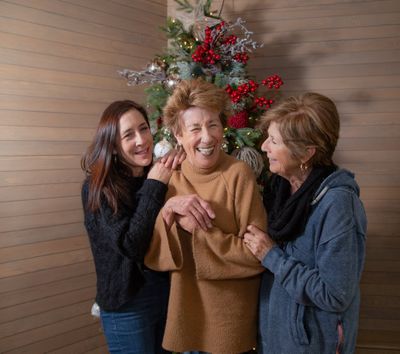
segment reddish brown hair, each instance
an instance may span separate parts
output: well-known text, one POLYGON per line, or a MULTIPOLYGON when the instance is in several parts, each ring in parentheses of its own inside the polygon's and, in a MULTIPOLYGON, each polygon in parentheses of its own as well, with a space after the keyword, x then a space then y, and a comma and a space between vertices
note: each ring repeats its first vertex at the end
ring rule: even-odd
POLYGON ((231 113, 231 103, 229 97, 225 91, 213 84, 208 82, 201 78, 196 78, 198 79, 186 80, 179 83, 172 94, 169 98, 163 111, 163 119, 166 126, 171 129, 174 134, 179 133, 181 128, 180 123, 180 114, 192 107, 197 107, 217 112, 219 115, 222 123, 224 124, 226 119, 231 113))

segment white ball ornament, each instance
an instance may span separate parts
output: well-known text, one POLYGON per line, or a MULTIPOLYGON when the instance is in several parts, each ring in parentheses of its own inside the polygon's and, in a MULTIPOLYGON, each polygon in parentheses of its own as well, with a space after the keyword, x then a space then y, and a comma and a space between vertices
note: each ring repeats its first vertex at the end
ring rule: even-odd
POLYGON ((162 157, 168 153, 169 151, 173 149, 173 147, 171 143, 164 139, 160 141, 155 145, 153 153, 155 158, 157 159, 162 157))

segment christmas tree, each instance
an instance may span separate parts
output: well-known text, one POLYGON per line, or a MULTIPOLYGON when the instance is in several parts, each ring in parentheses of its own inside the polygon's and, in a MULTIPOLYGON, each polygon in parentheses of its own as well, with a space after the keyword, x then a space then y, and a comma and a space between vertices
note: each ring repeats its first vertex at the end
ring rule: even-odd
POLYGON ((212 0, 197 0, 194 5, 188 0, 174 0, 178 5, 178 12, 176 18, 168 17, 166 25, 163 29, 170 42, 166 53, 155 57, 147 66, 145 70, 139 71, 124 69, 118 73, 128 80, 128 85, 149 84, 145 91, 147 95, 147 105, 151 112, 150 119, 156 142, 155 154, 160 155, 175 144, 173 136, 162 124, 162 110, 168 98, 179 81, 200 77, 226 90, 232 100, 233 115, 227 119, 227 125, 224 129, 224 141, 223 150, 249 163, 257 177, 263 176, 265 171, 262 157, 258 150, 262 134, 257 128, 257 122, 260 116, 271 107, 283 82, 279 76, 275 74, 267 76, 259 83, 252 79, 248 73, 246 68, 251 52, 263 45, 251 40, 252 33, 245 26, 245 21, 239 18, 233 23, 229 23, 221 18, 222 5, 218 14, 210 10, 212 0))

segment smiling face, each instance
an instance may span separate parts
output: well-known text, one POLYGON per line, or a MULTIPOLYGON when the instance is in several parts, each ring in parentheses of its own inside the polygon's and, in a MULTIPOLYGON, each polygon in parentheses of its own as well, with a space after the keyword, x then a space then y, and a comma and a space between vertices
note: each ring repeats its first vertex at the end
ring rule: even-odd
POLYGON ((279 124, 275 122, 271 122, 268 129, 268 137, 263 143, 261 147, 262 151, 266 152, 269 160, 269 168, 271 172, 279 175, 289 180, 294 176, 300 175, 300 165, 301 161, 295 159, 289 149, 284 142, 279 130, 279 124))
POLYGON ((130 110, 121 116, 119 123, 119 153, 123 159, 130 167, 134 176, 139 176, 143 174, 144 167, 150 165, 152 161, 153 139, 148 125, 142 114, 136 110, 130 110))
POLYGON ((214 167, 217 162, 220 155, 222 140, 223 142, 223 127, 217 112, 213 112, 199 107, 191 107, 183 112, 180 117, 180 132, 175 135, 178 141, 183 147, 187 155, 186 159, 195 167, 198 168, 205 169, 214 167))

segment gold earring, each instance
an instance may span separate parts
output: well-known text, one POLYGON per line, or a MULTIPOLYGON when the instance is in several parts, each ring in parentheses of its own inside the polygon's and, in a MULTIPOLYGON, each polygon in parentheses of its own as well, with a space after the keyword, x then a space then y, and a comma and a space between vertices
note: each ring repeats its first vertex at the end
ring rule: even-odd
POLYGON ((304 173, 307 171, 308 167, 305 163, 301 163, 300 166, 301 171, 304 173))

